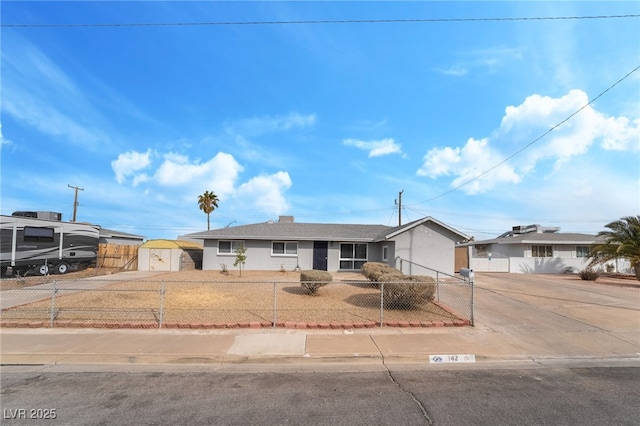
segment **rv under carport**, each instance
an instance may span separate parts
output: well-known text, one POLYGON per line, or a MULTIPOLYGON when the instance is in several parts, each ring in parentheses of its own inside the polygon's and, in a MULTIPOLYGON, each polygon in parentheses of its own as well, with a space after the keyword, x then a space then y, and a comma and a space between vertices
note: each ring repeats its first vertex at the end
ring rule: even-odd
POLYGON ((202 269, 202 264, 203 246, 189 241, 156 239, 158 240, 149 240, 139 247, 138 254, 138 271, 161 271, 174 272, 187 270, 202 269))

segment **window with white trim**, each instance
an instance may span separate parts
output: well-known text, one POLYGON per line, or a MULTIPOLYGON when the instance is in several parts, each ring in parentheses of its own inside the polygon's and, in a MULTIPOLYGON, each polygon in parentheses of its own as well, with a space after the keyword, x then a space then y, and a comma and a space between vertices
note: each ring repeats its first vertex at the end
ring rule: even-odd
POLYGON ((362 265, 367 262, 367 243, 340 243, 340 269, 351 270, 361 269, 362 265))
POLYGON ((550 245, 532 245, 532 257, 542 258, 543 257, 553 257, 553 247, 550 245))
POLYGON ((230 240, 218 240, 218 254, 235 254, 236 250, 240 248, 244 247, 244 241, 230 240))
POLYGON ((272 255, 277 256, 296 256, 298 248, 298 243, 296 242, 272 241, 272 255))
POLYGON ((587 258, 590 252, 590 247, 588 246, 576 246, 576 257, 579 258, 587 258))
POLYGON ((382 260, 384 261, 388 261, 388 246, 386 245, 385 244, 382 248, 382 260))

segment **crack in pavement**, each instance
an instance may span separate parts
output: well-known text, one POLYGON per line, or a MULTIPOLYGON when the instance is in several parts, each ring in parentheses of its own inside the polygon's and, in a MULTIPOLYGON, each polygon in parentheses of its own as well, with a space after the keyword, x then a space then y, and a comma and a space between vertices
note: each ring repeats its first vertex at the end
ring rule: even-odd
POLYGON ((395 386, 402 392, 406 394, 411 398, 421 411, 422 415, 425 420, 427 425, 432 425, 434 424, 429 414, 424 406, 416 397, 412 392, 404 388, 393 376, 391 371, 386 364, 384 355, 371 335, 369 337, 381 356, 382 361, 382 365, 385 367, 388 377, 395 386))

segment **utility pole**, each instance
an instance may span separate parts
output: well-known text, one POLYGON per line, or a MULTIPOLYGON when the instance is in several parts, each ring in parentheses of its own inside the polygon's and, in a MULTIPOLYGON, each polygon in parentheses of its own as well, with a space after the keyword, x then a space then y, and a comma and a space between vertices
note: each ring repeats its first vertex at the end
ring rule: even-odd
POLYGON ((398 226, 401 226, 401 220, 402 202, 402 195, 404 191, 405 190, 401 190, 399 193, 398 204, 398 226))
POLYGON ((78 204, 78 191, 84 191, 84 188, 80 188, 77 186, 72 186, 69 183, 67 187, 71 188, 75 190, 74 203, 72 222, 76 222, 76 216, 78 204))

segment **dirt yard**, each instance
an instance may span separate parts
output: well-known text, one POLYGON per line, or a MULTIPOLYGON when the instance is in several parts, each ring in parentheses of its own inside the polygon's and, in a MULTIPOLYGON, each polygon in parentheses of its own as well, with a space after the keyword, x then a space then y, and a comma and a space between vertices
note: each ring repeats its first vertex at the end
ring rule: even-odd
MULTIPOLYGON (((242 326, 252 322, 269 323, 276 322, 335 323, 380 322, 380 290, 367 282, 362 275, 351 273, 334 273, 334 282, 321 288, 316 295, 311 295, 301 286, 298 272, 260 271, 243 271, 241 277, 237 270, 227 272, 194 270, 171 273, 162 273, 144 280, 128 281, 111 281, 98 289, 75 292, 61 276, 55 276, 59 289, 54 302, 57 323, 147 323, 154 324, 159 322, 161 307, 163 324, 237 324, 242 326), (274 304, 277 308, 274 316, 274 304)), ((451 322, 459 319, 454 314, 435 303, 428 303, 417 309, 406 310, 384 309, 384 321, 388 323, 401 322, 425 322, 442 321, 451 322)), ((47 320, 52 303, 50 298, 3 311, 3 322, 12 319, 27 321, 47 320)))

